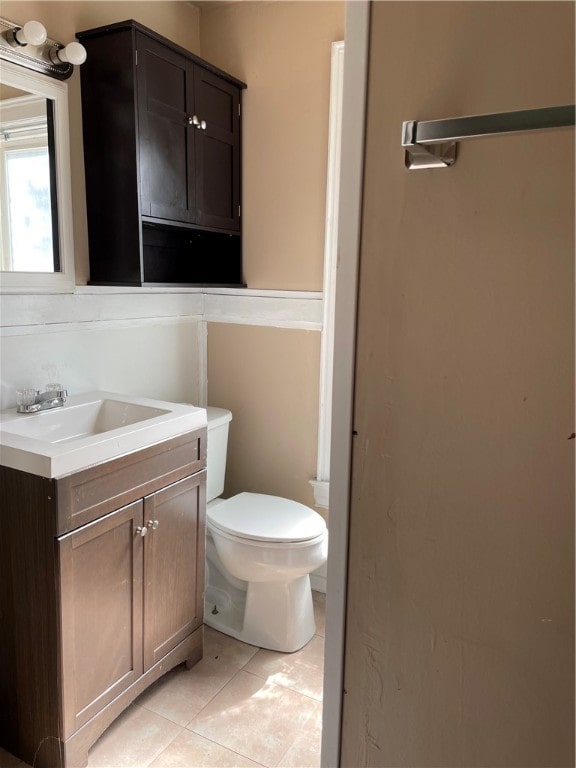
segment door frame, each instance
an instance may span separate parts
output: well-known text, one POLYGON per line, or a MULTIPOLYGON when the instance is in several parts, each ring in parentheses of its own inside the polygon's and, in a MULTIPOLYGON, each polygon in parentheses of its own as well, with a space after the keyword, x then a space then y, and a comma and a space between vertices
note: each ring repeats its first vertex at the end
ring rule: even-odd
POLYGON ((358 269, 361 226, 361 216, 370 8, 369 0, 346 0, 344 73, 340 175, 337 273, 334 330, 334 367, 332 401, 330 478, 330 550, 327 573, 325 667, 321 766, 327 768, 340 765, 344 668, 350 479, 353 415, 353 401, 358 269))

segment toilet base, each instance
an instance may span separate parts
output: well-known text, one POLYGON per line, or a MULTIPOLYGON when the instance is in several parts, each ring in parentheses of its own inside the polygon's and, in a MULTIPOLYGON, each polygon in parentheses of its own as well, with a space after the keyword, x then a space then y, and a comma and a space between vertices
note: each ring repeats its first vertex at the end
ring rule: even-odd
POLYGON ((267 649, 289 653, 301 649, 315 634, 315 625, 310 580, 308 574, 290 582, 258 582, 246 583, 246 590, 228 583, 224 575, 215 567, 214 563, 210 563, 208 584, 206 589, 204 623, 211 627, 246 643, 267 649))

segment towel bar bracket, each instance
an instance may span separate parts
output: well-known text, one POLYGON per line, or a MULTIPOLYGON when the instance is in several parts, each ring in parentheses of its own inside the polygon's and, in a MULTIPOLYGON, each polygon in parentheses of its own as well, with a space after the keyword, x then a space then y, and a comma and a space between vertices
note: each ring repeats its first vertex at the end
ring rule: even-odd
POLYGON ((406 149, 405 158, 406 168, 411 169, 443 168, 452 166, 456 160, 457 144, 455 141, 431 145, 416 144, 415 140, 417 121, 408 121, 403 123, 402 140, 402 146, 406 149))

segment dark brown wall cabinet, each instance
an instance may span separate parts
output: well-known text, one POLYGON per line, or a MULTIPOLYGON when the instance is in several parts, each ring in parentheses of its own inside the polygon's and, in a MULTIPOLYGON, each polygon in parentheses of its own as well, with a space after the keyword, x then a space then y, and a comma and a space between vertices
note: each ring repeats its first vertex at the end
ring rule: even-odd
POLYGON ((179 663, 195 664, 202 656, 205 514, 205 430, 201 430, 54 481, 1 467, 0 606, 0 746, 38 768, 86 766, 88 749, 112 721, 152 682, 179 663))
POLYGON ((77 35, 88 50, 88 58, 81 71, 83 122, 89 237, 91 282, 99 284, 197 284, 242 285, 240 205, 241 171, 240 115, 241 91, 246 85, 132 20, 83 32, 77 35))

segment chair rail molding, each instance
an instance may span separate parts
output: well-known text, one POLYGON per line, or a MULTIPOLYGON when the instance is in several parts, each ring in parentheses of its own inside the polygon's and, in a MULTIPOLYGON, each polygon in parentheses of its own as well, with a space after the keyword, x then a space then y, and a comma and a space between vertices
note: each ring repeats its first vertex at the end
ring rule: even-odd
POLYGON ((65 296, 54 294, 3 295, 0 310, 0 335, 11 335, 27 333, 49 333, 54 331, 54 325, 59 325, 61 331, 66 324, 107 322, 130 319, 153 319, 159 317, 196 317, 206 322, 245 324, 320 331, 322 326, 322 296, 321 292, 201 288, 144 288, 88 286, 76 286, 74 293, 65 296))

